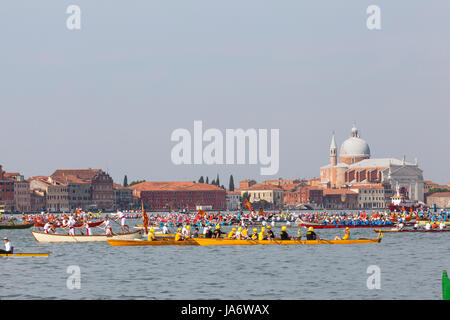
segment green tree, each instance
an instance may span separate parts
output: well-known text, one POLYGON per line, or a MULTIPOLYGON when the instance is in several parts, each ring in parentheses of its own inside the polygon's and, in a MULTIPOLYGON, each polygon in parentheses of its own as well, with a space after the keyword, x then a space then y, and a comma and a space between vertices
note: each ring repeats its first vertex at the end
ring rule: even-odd
POLYGON ((216 181, 215 181, 217 186, 221 186, 220 185, 219 175, 217 173, 217 176, 216 181))
POLYGON ((204 183, 204 179, 203 176, 201 176, 198 182, 200 183, 204 183))
POLYGON ((206 183, 209 184, 209 177, 206 177, 206 183))
POLYGON ((129 187, 143 182, 147 182, 144 180, 136 180, 138 181, 134 181, 130 182, 128 186, 129 186, 129 187))
POLYGON ((125 175, 124 178, 123 185, 124 187, 128 187, 128 182, 127 175, 125 175))
POLYGON ((229 189, 230 191, 234 191, 234 182, 233 175, 230 175, 229 184, 229 189))
POLYGON ((213 179, 211 183, 212 185, 216 185, 216 183, 214 179, 213 179))

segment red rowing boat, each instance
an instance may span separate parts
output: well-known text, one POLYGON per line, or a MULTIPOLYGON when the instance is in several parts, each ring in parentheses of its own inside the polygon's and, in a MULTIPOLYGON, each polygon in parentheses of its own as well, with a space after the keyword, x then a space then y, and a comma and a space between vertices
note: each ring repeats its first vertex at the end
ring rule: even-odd
POLYGON ((442 230, 438 229, 426 230, 416 229, 418 230, 411 229, 407 229, 399 230, 395 229, 389 230, 383 230, 385 231, 375 229, 374 231, 377 232, 428 232, 433 233, 446 232, 450 232, 450 229, 444 229, 442 230))
POLYGON ((329 229, 344 228, 348 227, 349 228, 392 228, 395 226, 391 225, 327 225, 307 224, 303 224, 305 223, 299 225, 307 228, 312 227, 316 229, 329 229))

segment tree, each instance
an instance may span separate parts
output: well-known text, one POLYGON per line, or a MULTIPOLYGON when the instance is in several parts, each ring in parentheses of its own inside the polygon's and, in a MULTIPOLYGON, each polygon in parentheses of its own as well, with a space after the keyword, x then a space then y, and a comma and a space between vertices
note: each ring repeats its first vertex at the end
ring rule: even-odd
POLYGON ((143 182, 147 182, 144 180, 136 180, 138 181, 133 181, 128 185, 129 187, 143 182))
POLYGON ((204 179, 203 176, 201 176, 198 182, 200 183, 204 183, 204 179))
POLYGON ((215 181, 217 186, 221 186, 220 185, 219 175, 217 173, 217 176, 216 181, 215 181))
POLYGON ((229 184, 229 189, 230 191, 234 191, 234 180, 232 175, 230 175, 229 184))
POLYGON ((128 187, 128 182, 127 175, 125 175, 124 178, 123 185, 124 187, 128 187))
POLYGON ((206 184, 209 184, 209 177, 206 177, 206 184))
POLYGON ((221 185, 221 188, 225 190, 226 190, 224 186, 225 185, 221 185))
POLYGON ((214 179, 213 179, 211 183, 212 185, 216 185, 216 183, 214 179))

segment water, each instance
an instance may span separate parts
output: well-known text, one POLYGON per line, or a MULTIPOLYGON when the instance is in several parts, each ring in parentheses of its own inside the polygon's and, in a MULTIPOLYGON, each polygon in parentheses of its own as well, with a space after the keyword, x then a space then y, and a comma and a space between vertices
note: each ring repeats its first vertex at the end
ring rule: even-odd
MULTIPOLYGON (((28 230, 0 230, 0 238, 6 236, 12 241, 16 252, 51 252, 50 258, 0 258, 1 277, 0 284, 0 299, 438 299, 442 299, 441 275, 443 269, 450 269, 449 242, 450 233, 385 233, 381 244, 295 246, 210 246, 112 247, 105 243, 38 244, 28 230), (66 284, 68 278, 67 267, 72 265, 79 266, 81 271, 81 289, 69 290, 66 284), (369 275, 366 268, 371 265, 377 265, 381 271, 381 289, 368 290, 366 282, 369 275)), ((352 238, 376 238, 377 234, 371 229, 352 229, 352 238)), ((322 239, 332 239, 337 235, 343 236, 343 229, 331 230, 316 230, 322 239)), ((289 228, 289 232, 294 235, 297 228, 289 228)))

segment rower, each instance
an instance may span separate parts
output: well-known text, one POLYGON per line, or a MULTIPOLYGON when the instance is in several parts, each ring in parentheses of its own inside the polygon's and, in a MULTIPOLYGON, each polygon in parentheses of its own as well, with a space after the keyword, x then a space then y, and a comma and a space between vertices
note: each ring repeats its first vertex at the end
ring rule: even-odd
POLYGON ((272 230, 270 225, 267 226, 268 231, 267 232, 267 236, 268 240, 272 240, 276 237, 275 236, 272 230))
POLYGON ((431 230, 431 226, 429 222, 427 222, 425 226, 425 230, 431 230))
POLYGON ((125 232, 125 227, 129 228, 128 227, 127 225, 126 227, 126 218, 123 212, 119 210, 117 210, 117 214, 118 218, 114 221, 116 221, 120 219, 121 221, 121 227, 123 232, 125 233, 126 231, 125 232))
POLYGON ((439 229, 442 230, 446 228, 444 227, 446 227, 444 222, 442 220, 439 225, 439 229))
POLYGON ((306 240, 318 240, 318 238, 317 234, 313 231, 314 229, 313 227, 309 227, 306 235, 306 240))
POLYGON ((204 235, 205 238, 211 238, 213 237, 213 233, 211 227, 212 226, 208 226, 205 234, 204 235))
POLYGON ((254 228, 253 230, 253 234, 251 235, 251 239, 253 240, 257 240, 258 238, 258 232, 257 228, 254 228))
POLYGON ((258 239, 259 241, 266 240, 267 240, 266 232, 266 228, 264 226, 263 228, 262 226, 261 231, 258 235, 258 239))
POLYGON ((419 227, 419 225, 417 221, 416 221, 413 227, 414 230, 417 230, 419 227))
POLYGON ((242 231, 241 234, 243 239, 247 239, 249 238, 248 234, 248 230, 247 226, 245 226, 242 231))
POLYGON ((146 240, 151 241, 155 241, 156 239, 154 232, 154 228, 150 228, 149 234, 148 235, 148 239, 146 240))
POLYGON ((230 239, 236 239, 236 228, 231 228, 233 229, 229 232, 228 237, 230 239))
POLYGON ((111 235, 113 234, 111 226, 110 227, 109 217, 106 215, 102 224, 102 225, 104 224, 105 225, 105 229, 106 235, 111 235))
POLYGON ((183 241, 183 237, 181 231, 183 229, 179 228, 178 227, 177 232, 175 236, 175 241, 183 241))
POLYGON ((243 228, 241 227, 239 227, 236 233, 236 237, 234 238, 241 240, 243 237, 243 233, 242 235, 243 228))
POLYGON ((50 230, 54 231, 54 227, 53 229, 51 222, 47 221, 45 225, 44 226, 44 232, 48 234, 50 230))
POLYGON ((163 234, 169 234, 169 230, 166 223, 164 223, 162 231, 163 234))
POLYGON ((198 238, 199 236, 199 229, 200 228, 196 227, 194 233, 193 234, 193 238, 198 238))
POLYGON ((223 233, 220 229, 220 225, 218 224, 215 229, 213 235, 214 238, 220 238, 223 233))
POLYGON ((69 235, 70 235, 74 236, 75 234, 75 220, 72 215, 69 218, 68 224, 69 230, 69 235))
POLYGON ((297 232, 297 239, 300 240, 301 240, 302 236, 301 229, 299 228, 297 232))
POLYGON ((281 230, 280 235, 281 240, 291 240, 287 232, 286 231, 287 227, 286 226, 282 226, 281 230))
POLYGON ((398 225, 398 230, 402 230, 404 227, 403 221, 402 223, 401 221, 398 225))
POLYGON ((5 254, 13 254, 13 248, 10 241, 9 241, 7 237, 5 237, 4 240, 5 250, 0 249, 0 253, 5 254))
POLYGON ((336 236, 334 240, 349 240, 350 236, 350 231, 349 227, 346 227, 345 231, 343 232, 345 233, 343 237, 344 238, 340 238, 339 236, 336 236))

